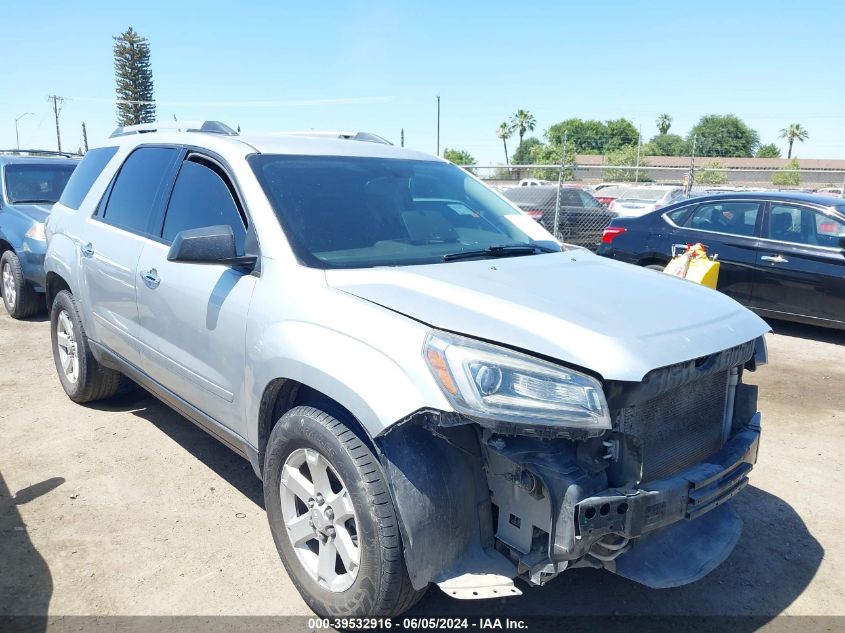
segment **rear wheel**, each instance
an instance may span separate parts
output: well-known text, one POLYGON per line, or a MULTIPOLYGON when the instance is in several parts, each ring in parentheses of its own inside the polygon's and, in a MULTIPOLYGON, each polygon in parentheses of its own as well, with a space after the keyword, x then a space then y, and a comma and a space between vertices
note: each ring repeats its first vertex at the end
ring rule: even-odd
POLYGON ((665 268, 665 266, 660 264, 651 264, 644 266, 645 268, 656 271, 663 272, 665 268))
POLYGON ((51 312, 51 334, 54 360, 61 384, 70 399, 80 404, 108 398, 116 393, 121 383, 121 374, 114 370, 101 366, 93 356, 78 310, 77 303, 70 292, 63 290, 55 298, 51 312))
POLYGON ((380 464, 366 444, 344 423, 318 408, 299 406, 282 416, 275 427, 268 442, 264 468, 264 494, 269 523, 277 548, 289 575, 307 604, 319 615, 345 617, 394 616, 410 608, 425 592, 413 590, 405 565, 397 517, 380 464))
POLYGON ((40 296, 25 279, 19 259, 13 251, 7 250, 0 259, 0 285, 5 307, 10 316, 16 319, 23 319, 34 315, 42 308, 40 296))

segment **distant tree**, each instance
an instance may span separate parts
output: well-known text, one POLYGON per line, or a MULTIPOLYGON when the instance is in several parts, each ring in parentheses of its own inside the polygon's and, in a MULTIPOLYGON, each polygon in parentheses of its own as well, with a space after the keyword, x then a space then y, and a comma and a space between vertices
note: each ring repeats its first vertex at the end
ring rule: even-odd
MULTIPOLYGON (((651 180, 645 171, 640 169, 619 169, 615 167, 628 166, 633 167, 637 165, 637 147, 630 145, 607 153, 607 164, 611 167, 603 168, 602 173, 602 178, 609 181, 640 182, 647 182, 651 180)), ((639 167, 648 167, 648 161, 642 156, 640 156, 639 167)))
POLYGON ((113 52, 116 83, 117 111, 118 126, 122 126, 153 122, 156 116, 156 107, 154 102, 152 70, 150 64, 150 49, 148 40, 129 27, 127 31, 113 38, 114 42, 113 52))
POLYGON ((552 144, 562 144, 565 137, 568 145, 572 145, 577 154, 603 154, 628 145, 637 145, 639 138, 639 132, 631 122, 624 118, 602 122, 595 120, 584 120, 577 118, 571 118, 553 125, 545 133, 546 139, 552 144))
POLYGON ((657 119, 656 124, 660 135, 666 135, 671 127, 671 125, 673 118, 668 114, 660 114, 657 119))
POLYGON ((775 144, 771 143, 769 144, 763 145, 759 148, 755 154, 755 157, 760 158, 780 158, 781 154, 780 150, 775 144))
POLYGON ((529 137, 524 140, 524 142, 521 142, 518 148, 511 158, 511 164, 531 164, 532 160, 532 150, 536 147, 542 145, 541 141, 535 137, 529 137))
MULTIPOLYGON (((559 175, 563 149, 562 145, 548 144, 537 144, 531 148, 531 164, 546 165, 554 166, 547 168, 535 168, 532 173, 533 178, 557 182, 559 175)), ((575 162, 575 153, 573 148, 568 145, 564 171, 562 178, 565 182, 573 179, 574 173, 572 168, 575 162)))
POLYGON ((523 140, 523 138, 526 133, 534 130, 536 126, 536 118, 527 110, 520 109, 511 117, 510 126, 510 130, 518 133, 520 145, 521 147, 523 140))
POLYGON ((736 156, 751 157, 760 144, 759 135, 756 131, 748 127, 741 119, 734 115, 711 115, 703 115, 698 123, 691 130, 687 138, 690 143, 696 138, 696 154, 702 156, 729 157, 736 156))
POLYGON ((796 171, 784 171, 787 170, 798 170, 800 167, 799 163, 797 159, 791 159, 789 163, 773 174, 772 181, 773 185, 781 187, 797 187, 800 183, 800 174, 796 171))
POLYGON ((506 165, 510 164, 509 163, 507 145, 506 140, 511 137, 512 133, 511 129, 506 122, 502 122, 497 130, 497 136, 502 140, 504 148, 504 152, 506 160, 506 165))
MULTIPOLYGON (((695 176, 695 181, 697 184, 718 185, 725 184, 728 182, 728 178, 725 172, 717 171, 696 171, 695 176)), ((714 159, 707 162, 703 167, 705 170, 710 169, 722 169, 724 165, 719 161, 714 159)))
POLYGON ((786 139, 788 143, 788 154, 787 158, 791 159, 793 145, 796 140, 802 142, 808 139, 809 136, 807 130, 797 123, 792 123, 787 128, 780 130, 780 138, 786 139))
POLYGON ((444 148, 443 158, 461 166, 471 166, 476 164, 475 158, 467 152, 462 150, 444 148))
POLYGON ((685 156, 690 154, 690 147, 688 142, 680 136, 676 134, 661 134, 652 138, 648 143, 643 146, 642 151, 643 155, 660 156, 685 156))

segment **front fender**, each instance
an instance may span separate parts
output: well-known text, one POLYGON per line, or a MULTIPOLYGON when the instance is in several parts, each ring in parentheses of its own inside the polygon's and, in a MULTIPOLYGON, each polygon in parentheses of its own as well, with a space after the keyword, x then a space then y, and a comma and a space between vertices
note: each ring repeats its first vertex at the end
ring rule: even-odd
MULTIPOLYGON (((389 427, 418 410, 427 407, 450 410, 449 406, 421 359, 424 334, 398 342, 391 352, 404 359, 400 362, 386 353, 356 338, 321 325, 298 321, 286 321, 269 326, 247 349, 248 359, 247 366, 254 374, 247 380, 253 395, 247 399, 246 420, 258 420, 261 397, 267 385, 277 378, 291 379, 319 391, 344 407, 359 421, 371 438, 379 436, 389 427)), ((258 446, 258 430, 256 425, 248 425, 247 438, 254 446, 258 446)))

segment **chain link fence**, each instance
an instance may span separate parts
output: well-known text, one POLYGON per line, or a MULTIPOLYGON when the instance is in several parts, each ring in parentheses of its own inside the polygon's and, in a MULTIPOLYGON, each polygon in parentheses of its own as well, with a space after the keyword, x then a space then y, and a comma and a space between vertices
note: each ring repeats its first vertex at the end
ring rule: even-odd
POLYGON ((813 191, 824 188, 841 191, 845 171, 798 169, 735 169, 715 167, 696 167, 690 184, 690 168, 670 167, 602 165, 536 165, 472 166, 472 171, 542 225, 560 241, 596 250, 600 244, 603 231, 616 214, 604 204, 631 185, 662 184, 682 187, 687 198, 710 193, 750 190, 792 190, 813 191), (614 187, 595 189, 597 184, 617 183, 614 187))

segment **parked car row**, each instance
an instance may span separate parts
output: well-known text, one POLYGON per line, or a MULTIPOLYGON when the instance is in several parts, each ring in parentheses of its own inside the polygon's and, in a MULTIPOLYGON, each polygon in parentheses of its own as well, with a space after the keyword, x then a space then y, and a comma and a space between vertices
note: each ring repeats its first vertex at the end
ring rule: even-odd
MULTIPOLYGON (((309 135, 241 136, 220 123, 177 123, 123 127, 82 159, 47 219, 43 285, 50 310, 50 340, 59 382, 70 399, 81 404, 106 399, 129 377, 250 461, 263 486, 270 531, 290 578, 312 610, 323 616, 392 616, 413 606, 432 582, 457 599, 499 598, 522 593, 513 580, 541 586, 569 568, 601 568, 652 587, 674 587, 698 580, 724 561, 738 540, 743 522, 727 500, 741 491, 756 460, 761 430, 755 388, 744 385, 742 376, 766 361, 765 322, 723 294, 558 243, 546 229, 468 173, 444 160, 379 142, 309 135)), ((583 208, 597 203, 583 191, 563 190, 583 208)))

